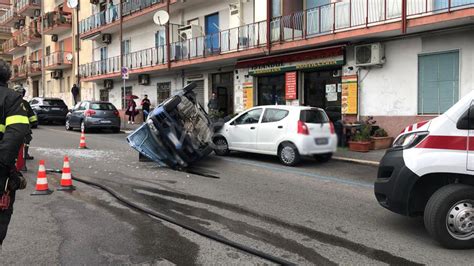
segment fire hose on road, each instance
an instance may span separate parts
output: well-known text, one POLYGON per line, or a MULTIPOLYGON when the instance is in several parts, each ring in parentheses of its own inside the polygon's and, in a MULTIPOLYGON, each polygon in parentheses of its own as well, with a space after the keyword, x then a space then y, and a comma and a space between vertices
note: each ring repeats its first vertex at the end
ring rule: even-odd
MULTIPOLYGON (((180 222, 170 217, 168 217, 157 212, 143 207, 128 200, 112 189, 108 187, 98 183, 88 180, 74 176, 72 176, 72 179, 87 185, 96 187, 105 191, 122 203, 134 209, 143 213, 175 225, 192 232, 207 238, 211 239, 220 243, 234 248, 263 259, 276 264, 283 265, 295 265, 295 264, 285 260, 244 245, 238 243, 227 239, 218 235, 213 234, 193 227, 180 222)), ((58 169, 47 169, 46 172, 49 173, 55 173, 62 174, 62 170, 58 169)))

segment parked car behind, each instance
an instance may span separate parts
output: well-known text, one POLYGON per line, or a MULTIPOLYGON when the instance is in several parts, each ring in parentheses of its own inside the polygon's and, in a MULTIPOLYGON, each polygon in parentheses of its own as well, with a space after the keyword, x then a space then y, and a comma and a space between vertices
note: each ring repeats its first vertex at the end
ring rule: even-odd
POLYGON ((207 155, 213 151, 212 144, 212 138, 213 134, 212 125, 207 114, 197 100, 193 90, 197 85, 193 83, 183 88, 183 90, 165 101, 151 112, 145 124, 127 137, 128 141, 132 147, 145 156, 163 166, 167 166, 178 169, 186 167, 207 155))
POLYGON ((54 122, 64 123, 66 119, 66 116, 68 112, 68 108, 62 99, 58 98, 47 98, 37 97, 30 100, 30 105, 37 116, 39 124, 54 122))
POLYGON ((65 125, 67 130, 72 130, 75 128, 79 128, 85 132, 92 129, 109 129, 116 133, 120 132, 120 127, 121 121, 119 113, 115 106, 111 102, 97 101, 82 101, 77 104, 67 115, 67 117, 65 125))
POLYGON ((322 161, 326 161, 330 159, 337 148, 337 137, 333 126, 324 110, 318 108, 295 106, 259 106, 248 110, 229 121, 217 132, 213 139, 216 146, 215 151, 217 155, 226 155, 231 151, 239 151, 273 155, 277 155, 282 163, 289 166, 295 166, 300 160, 301 156, 311 155, 322 161))

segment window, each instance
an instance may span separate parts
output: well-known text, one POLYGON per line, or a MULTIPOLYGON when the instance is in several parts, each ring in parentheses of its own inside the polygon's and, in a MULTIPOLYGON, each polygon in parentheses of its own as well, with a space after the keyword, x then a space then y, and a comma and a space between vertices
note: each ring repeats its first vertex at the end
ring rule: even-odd
POLYGON ((79 107, 78 110, 86 110, 87 108, 87 102, 82 102, 79 107))
POLYGON ((43 105, 48 106, 66 106, 66 104, 62 101, 64 100, 55 100, 49 99, 51 100, 45 100, 43 101, 43 105))
POLYGON ((236 125, 247 124, 253 124, 258 123, 259 120, 262 113, 262 109, 255 109, 250 111, 249 111, 240 116, 234 121, 236 125))
POLYGON ((188 25, 199 25, 199 18, 193 18, 195 19, 188 20, 188 25))
POLYGON ((160 30, 155 33, 155 47, 164 47, 166 44, 166 32, 164 30, 160 30))
POLYGON ((124 55, 129 54, 131 49, 130 47, 130 43, 131 43, 130 39, 126 40, 123 40, 122 43, 122 50, 123 48, 122 53, 124 55))
POLYGON ((90 109, 95 110, 103 110, 114 111, 117 109, 110 103, 92 103, 90 109))
POLYGON ((272 18, 279 17, 282 15, 281 8, 282 4, 282 0, 272 0, 272 18))
POLYGON ((29 103, 32 105, 34 105, 39 103, 38 100, 34 99, 29 103))
POLYGON ((49 46, 46 47, 46 51, 45 55, 48 56, 51 54, 51 47, 49 46))
POLYGON ((453 51, 451 52, 440 53, 424 55, 420 55, 418 59, 419 70, 418 79, 418 113, 422 115, 425 114, 442 114, 458 101, 459 97, 459 51, 453 51))
POLYGON ((282 120, 288 116, 289 112, 290 111, 279 109, 267 108, 262 119, 262 123, 264 123, 277 122, 282 120))
POLYGON ((65 87, 64 82, 65 82, 64 79, 60 79, 59 81, 60 87, 60 91, 62 94, 65 90, 64 85, 65 87))
POLYGON ((318 124, 325 123, 329 122, 327 115, 323 112, 319 110, 315 109, 311 109, 313 110, 302 110, 300 114, 300 120, 303 122, 313 124, 318 124))
POLYGON ((161 103, 170 97, 171 84, 170 82, 167 82, 163 83, 157 83, 157 103, 159 104, 161 103))
POLYGON ((105 89, 101 90, 100 91, 100 100, 103 101, 109 101, 109 90, 105 89))

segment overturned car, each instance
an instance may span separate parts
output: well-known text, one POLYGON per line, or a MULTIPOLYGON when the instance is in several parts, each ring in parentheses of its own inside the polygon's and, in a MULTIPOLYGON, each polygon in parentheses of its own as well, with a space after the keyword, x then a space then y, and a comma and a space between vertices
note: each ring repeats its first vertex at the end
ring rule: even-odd
POLYGON ((191 83, 180 92, 165 101, 152 111, 143 125, 127 137, 129 144, 141 154, 162 166, 168 166, 172 168, 178 169, 187 167, 194 162, 210 154, 213 150, 212 144, 213 130, 213 126, 206 112, 196 99, 196 94, 192 91, 196 87, 196 83, 191 83))

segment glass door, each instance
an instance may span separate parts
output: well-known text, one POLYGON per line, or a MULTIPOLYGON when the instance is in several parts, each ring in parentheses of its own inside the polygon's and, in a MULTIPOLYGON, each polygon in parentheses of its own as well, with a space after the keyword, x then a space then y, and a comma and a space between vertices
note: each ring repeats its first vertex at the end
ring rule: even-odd
POLYGON ((206 47, 206 51, 209 53, 216 53, 220 52, 219 37, 220 28, 219 25, 219 15, 220 14, 216 13, 215 14, 209 15, 205 17, 205 21, 206 47))

